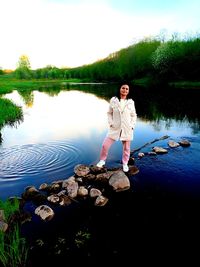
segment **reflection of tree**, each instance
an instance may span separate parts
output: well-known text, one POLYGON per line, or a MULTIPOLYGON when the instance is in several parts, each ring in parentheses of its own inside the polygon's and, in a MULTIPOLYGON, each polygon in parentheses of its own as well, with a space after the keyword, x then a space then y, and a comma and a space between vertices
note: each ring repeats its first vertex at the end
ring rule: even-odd
POLYGON ((166 89, 154 90, 150 90, 142 88, 135 88, 132 96, 135 101, 137 114, 142 119, 148 120, 153 122, 156 126, 156 128, 158 124, 163 124, 163 120, 165 123, 165 128, 170 128, 172 123, 174 120, 179 121, 182 123, 189 123, 194 125, 194 129, 197 130, 198 126, 200 130, 200 123, 199 104, 198 100, 200 96, 200 91, 194 90, 180 90, 172 89, 174 90, 166 89))
POLYGON ((43 92, 50 96, 57 96, 60 92, 62 89, 59 85, 52 84, 54 85, 48 85, 39 89, 40 92, 43 92))
MULTIPOLYGON (((0 131, 0 143, 1 143, 3 139, 2 140, 2 135, 0 131)), ((0 130, 1 130, 1 129, 0 128, 0 130)))
MULTIPOLYGON (((147 121, 152 122, 155 130, 159 130, 161 126, 165 126, 166 129, 170 129, 174 121, 182 123, 189 123, 195 132, 200 130, 200 126, 199 105, 198 100, 200 96, 200 91, 194 90, 167 89, 161 88, 156 90, 135 86, 130 84, 130 97, 134 99, 137 113, 140 118, 147 121)), ((95 95, 108 101, 113 96, 117 95, 121 84, 113 83, 108 84, 104 83, 95 84, 89 83, 82 84, 78 83, 49 83, 44 85, 38 89, 40 92, 44 92, 50 96, 56 96, 62 91, 75 90, 90 93, 95 95)), ((33 95, 31 91, 26 91, 20 90, 20 94, 24 99, 26 105, 30 106, 33 102, 33 95)))
POLYGON ((18 92, 21 97, 22 97, 24 102, 27 107, 32 107, 34 100, 34 98, 33 91, 27 90, 19 90, 18 92))
POLYGON ((162 127, 162 126, 159 120, 156 120, 152 122, 151 125, 153 126, 154 130, 160 132, 160 131, 162 127))

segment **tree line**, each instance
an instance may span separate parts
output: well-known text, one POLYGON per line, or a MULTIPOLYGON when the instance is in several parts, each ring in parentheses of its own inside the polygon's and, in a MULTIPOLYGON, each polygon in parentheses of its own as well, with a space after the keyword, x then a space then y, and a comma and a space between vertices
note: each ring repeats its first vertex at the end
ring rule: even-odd
POLYGON ((199 81, 200 73, 200 37, 196 36, 181 40, 176 38, 173 38, 167 41, 161 40, 161 38, 144 39, 135 44, 111 54, 106 58, 98 61, 94 63, 73 68, 64 68, 60 69, 54 66, 49 65, 44 68, 33 70, 31 70, 30 63, 28 57, 24 55, 20 57, 17 68, 14 73, 17 79, 63 79, 78 78, 84 80, 100 82, 109 82, 132 81, 138 79, 146 79, 151 83, 166 83, 172 81, 181 81, 185 80, 190 81, 199 81))

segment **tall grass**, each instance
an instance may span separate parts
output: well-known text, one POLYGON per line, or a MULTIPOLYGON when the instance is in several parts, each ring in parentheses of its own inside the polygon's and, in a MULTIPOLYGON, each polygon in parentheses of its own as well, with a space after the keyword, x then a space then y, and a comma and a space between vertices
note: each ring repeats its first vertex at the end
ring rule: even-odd
POLYGON ((11 124, 11 125, 15 123, 15 121, 21 120, 23 117, 23 113, 21 108, 17 106, 8 99, 4 99, 0 98, 0 129, 3 125, 7 123, 11 124))
POLYGON ((25 238, 20 237, 20 230, 18 225, 15 225, 13 229, 9 233, 5 233, 1 231, 0 232, 0 260, 1 264, 5 267, 22 267, 26 266, 26 263, 28 254, 28 250, 26 244, 25 238))
MULTIPOLYGON (((20 237, 20 227, 17 221, 13 225, 9 225, 8 231, 6 232, 0 231, 0 264, 5 267, 22 267, 26 266, 26 264, 28 253, 28 247, 27 249, 25 238, 20 237)), ((19 202, 17 198, 14 198, 11 202, 9 199, 5 201, 0 200, 0 209, 4 210, 6 220, 8 223, 12 216, 15 212, 19 211, 19 202)))
POLYGON ((8 199, 6 201, 2 201, 0 198, 0 209, 3 210, 4 210, 5 218, 6 221, 9 221, 10 217, 17 211, 19 211, 19 200, 16 198, 15 197, 12 201, 8 199))

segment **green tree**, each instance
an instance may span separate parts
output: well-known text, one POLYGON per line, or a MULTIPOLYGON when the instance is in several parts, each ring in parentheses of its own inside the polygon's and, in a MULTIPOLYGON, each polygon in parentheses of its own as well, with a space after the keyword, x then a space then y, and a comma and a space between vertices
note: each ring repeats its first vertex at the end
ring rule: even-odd
POLYGON ((20 79, 30 79, 32 75, 31 73, 31 69, 30 69, 31 67, 30 62, 28 56, 24 55, 22 55, 22 57, 21 55, 17 64, 17 69, 16 67, 15 73, 16 77, 20 79))
POLYGON ((0 68, 0 75, 3 75, 4 73, 1 67, 0 68))

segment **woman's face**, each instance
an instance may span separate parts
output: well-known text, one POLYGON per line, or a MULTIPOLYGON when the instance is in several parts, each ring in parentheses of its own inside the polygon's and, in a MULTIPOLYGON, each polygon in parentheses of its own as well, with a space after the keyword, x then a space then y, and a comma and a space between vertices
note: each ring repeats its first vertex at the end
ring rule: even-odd
POLYGON ((125 98, 126 98, 129 93, 129 86, 125 84, 126 85, 122 85, 120 89, 120 97, 125 98))

